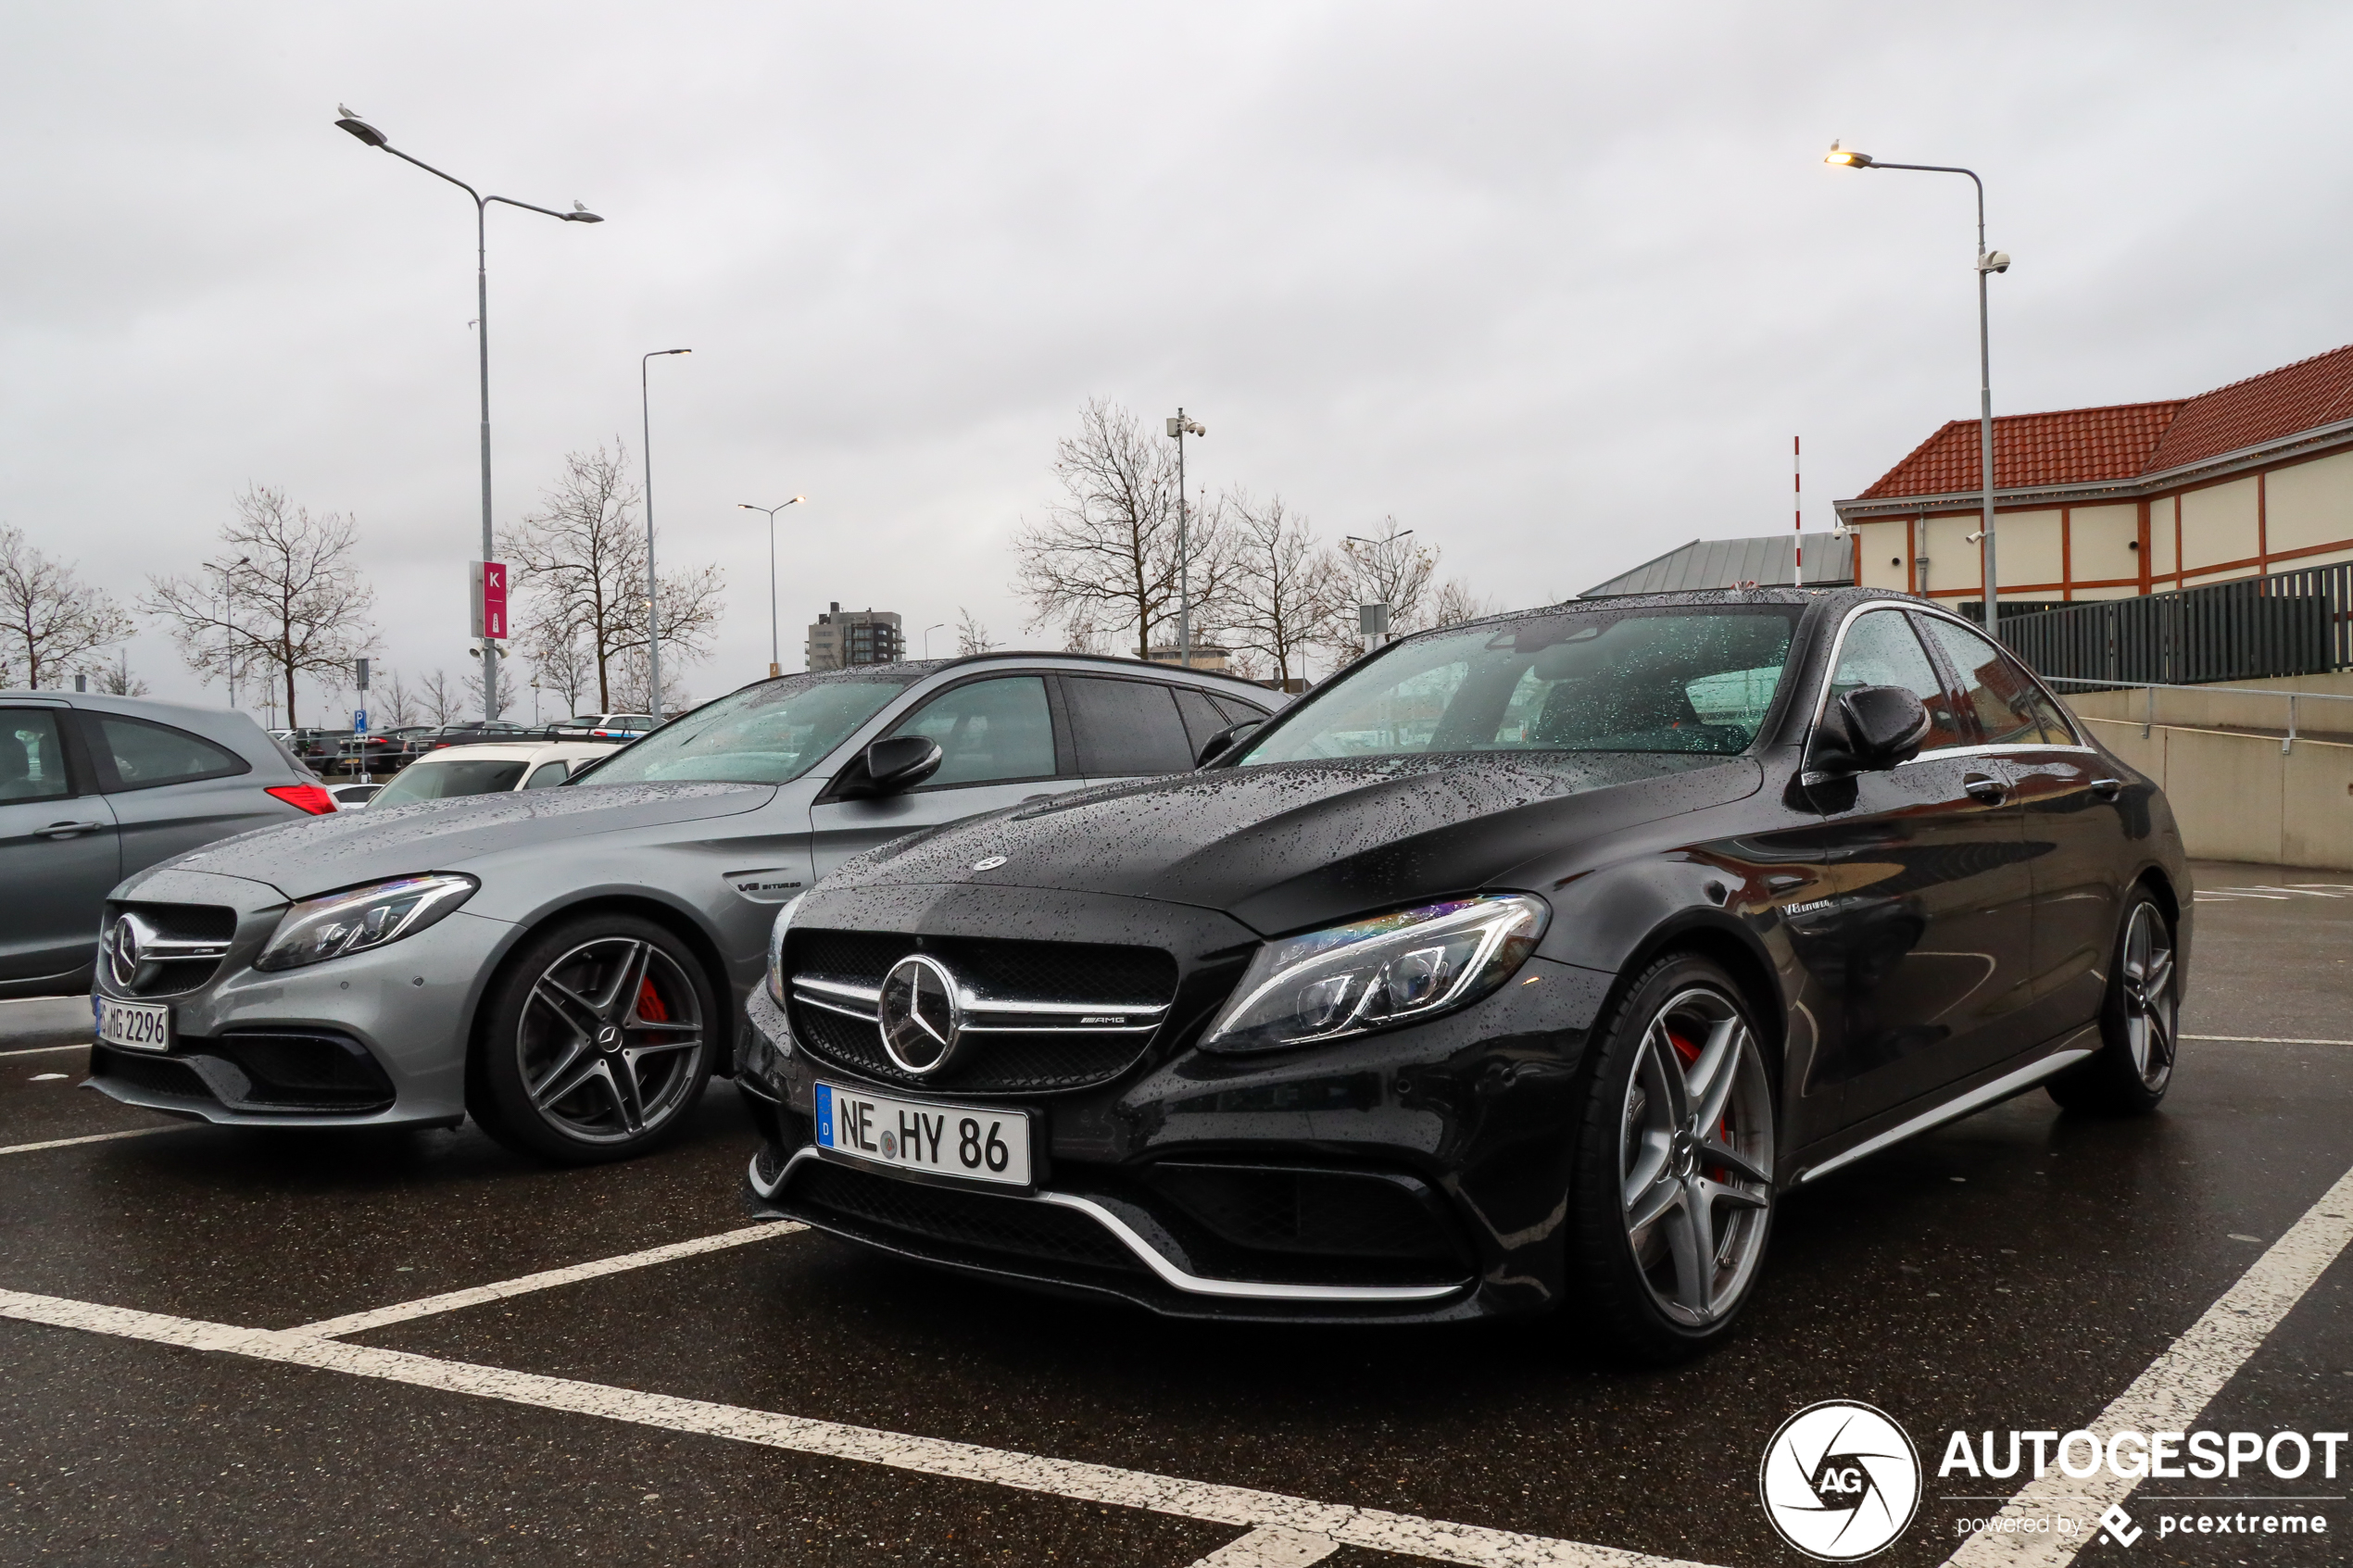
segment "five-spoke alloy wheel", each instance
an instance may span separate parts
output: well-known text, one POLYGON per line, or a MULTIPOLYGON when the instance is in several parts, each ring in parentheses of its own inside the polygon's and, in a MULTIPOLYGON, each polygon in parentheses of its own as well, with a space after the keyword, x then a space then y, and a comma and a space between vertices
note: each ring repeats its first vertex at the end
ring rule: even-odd
POLYGON ((2137 1113, 2154 1110, 2171 1086, 2178 1038, 2179 988, 2173 924, 2152 893, 2137 886, 2126 899, 2106 1002, 2100 1017, 2101 1044, 2095 1055, 2049 1083, 2051 1096, 2068 1109, 2137 1113))
POLYGON ((508 965, 495 988, 476 1040, 474 1110, 486 1131, 519 1150, 576 1163, 642 1153, 673 1131, 705 1085, 720 1012, 696 957, 670 931, 635 917, 613 916, 565 922, 535 940, 508 965))
POLYGON ((1651 1360, 1675 1360, 1720 1337, 1750 1293, 1765 1255, 1772 1214, 1776 1126, 1772 1074, 1742 994, 1727 974, 1702 958, 1676 955, 1654 964, 1631 983, 1601 1039, 1576 1161, 1577 1285, 1598 1321, 1625 1348, 1651 1360))

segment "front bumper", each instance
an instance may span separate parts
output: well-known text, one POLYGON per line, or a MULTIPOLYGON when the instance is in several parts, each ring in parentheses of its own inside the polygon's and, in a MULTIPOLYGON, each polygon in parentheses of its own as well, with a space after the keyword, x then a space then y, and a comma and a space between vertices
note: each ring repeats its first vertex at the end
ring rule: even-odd
MULTIPOLYGON (((1567 1163, 1578 1065, 1609 977, 1535 959, 1500 993, 1453 1017, 1315 1050, 1234 1059, 1182 1048, 1155 1053, 1120 1083, 1026 1099, 1040 1111, 1035 1193, 980 1191, 886 1173, 813 1148, 813 1082, 862 1083, 796 1048, 787 1017, 761 986, 749 1001, 750 1047, 737 1084, 764 1140, 748 1175, 754 1210, 799 1220, 859 1243, 963 1273, 1066 1293, 1122 1298, 1167 1316, 1299 1322, 1438 1322, 1545 1311, 1562 1294, 1567 1163)), ((900 1098, 928 1098, 878 1084, 866 1086, 900 1098)))
POLYGON ((510 924, 459 909, 425 930, 381 948, 293 970, 261 972, 251 966, 285 909, 286 900, 267 885, 213 873, 170 872, 144 880, 137 901, 222 906, 237 911, 230 951, 208 981, 183 993, 138 995, 119 987, 102 961, 96 983, 98 995, 171 1007, 173 1043, 168 1053, 94 1047, 89 1086, 128 1104, 220 1124, 260 1126, 449 1125, 463 1118, 470 1025, 479 991, 515 931, 510 924))

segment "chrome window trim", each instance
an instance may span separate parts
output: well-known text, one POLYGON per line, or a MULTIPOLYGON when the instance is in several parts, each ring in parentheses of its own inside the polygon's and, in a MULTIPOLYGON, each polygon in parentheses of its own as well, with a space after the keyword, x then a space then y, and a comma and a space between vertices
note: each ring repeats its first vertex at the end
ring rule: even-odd
MULTIPOLYGON (((1858 617, 1881 609, 1905 610, 1943 619, 1983 637, 1984 633, 1964 618, 1922 602, 1907 599, 1869 600, 1853 607, 1843 616, 1833 637, 1814 709, 1801 746, 1801 759, 1810 755, 1812 743, 1827 711, 1827 700, 1846 635, 1858 617)), ((2031 749, 2079 751, 2097 755, 2097 747, 2087 744, 2072 714, 2033 671, 1996 643, 1995 648, 2012 661, 2055 706, 2075 738, 2073 744, 2059 746, 2046 742, 2027 743, 2012 742, 1969 746, 1944 747, 1921 752, 1900 766, 1934 759, 2031 749)), ((1804 782, 1819 783, 1825 777, 1808 769, 1802 775, 1804 782)), ((1922 641, 1921 647, 1934 669, 1937 656, 1922 641)))
MULTIPOLYGON (((1166 1259, 1114 1213, 1093 1200, 1073 1194, 1041 1191, 1033 1196, 1012 1193, 993 1194, 1011 1201, 1046 1204, 1074 1210, 1090 1218, 1144 1263, 1163 1283, 1185 1294, 1232 1299, 1377 1303, 1434 1300, 1459 1293, 1475 1282, 1467 1280, 1447 1285, 1399 1286, 1317 1286, 1217 1279, 1190 1273, 1166 1259)), ((757 1153, 747 1169, 750 1186, 763 1200, 774 1202, 802 1160, 818 1158, 818 1149, 812 1144, 794 1152, 772 1184, 761 1181, 757 1153)))

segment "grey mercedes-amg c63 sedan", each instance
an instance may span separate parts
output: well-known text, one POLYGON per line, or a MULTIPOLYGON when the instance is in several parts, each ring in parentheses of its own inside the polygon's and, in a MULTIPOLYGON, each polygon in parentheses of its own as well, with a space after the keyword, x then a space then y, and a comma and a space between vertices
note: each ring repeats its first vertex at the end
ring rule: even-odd
POLYGON ((681 717, 559 787, 383 808, 229 838, 133 876, 108 898, 97 964, 93 1085, 121 1101, 220 1123, 256 1125, 453 1124, 469 1113, 510 1147, 560 1161, 605 1160, 643 1151, 673 1130, 711 1073, 733 1071, 745 996, 758 982, 775 910, 838 863, 909 832, 1088 784, 1183 771, 1221 731, 1265 717, 1279 698, 1239 679, 1088 656, 1002 654, 792 676, 754 684, 681 717))

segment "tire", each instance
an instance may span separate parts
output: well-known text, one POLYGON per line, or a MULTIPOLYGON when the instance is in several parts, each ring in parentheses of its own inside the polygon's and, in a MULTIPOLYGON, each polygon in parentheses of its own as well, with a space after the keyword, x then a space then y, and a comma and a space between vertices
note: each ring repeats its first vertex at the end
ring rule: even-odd
POLYGON ((616 914, 564 921, 534 937, 505 967, 485 1002, 473 1047, 469 1110, 490 1135, 511 1149, 557 1163, 585 1164, 629 1158, 647 1152, 676 1134, 709 1076, 714 1045, 728 1024, 699 960, 679 937, 649 920, 616 914))
POLYGON ((2178 1043, 2179 988, 2173 925, 2155 896, 2145 886, 2136 886, 2125 902, 2099 1022, 2103 1044, 2092 1057, 2050 1080, 2045 1088, 2054 1100, 2068 1110, 2108 1114, 2145 1114, 2156 1110, 2171 1086, 2178 1043))
POLYGON ((1760 1274, 1773 1214, 1777 1117, 1773 1079, 1748 1002, 1723 969, 1695 955, 1669 955, 1636 975, 1598 1032, 1573 1163, 1568 1265, 1589 1325, 1630 1359, 1655 1363, 1680 1361, 1726 1336, 1760 1274))

